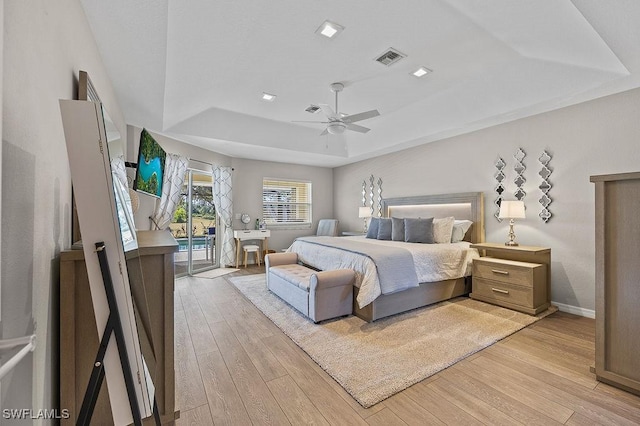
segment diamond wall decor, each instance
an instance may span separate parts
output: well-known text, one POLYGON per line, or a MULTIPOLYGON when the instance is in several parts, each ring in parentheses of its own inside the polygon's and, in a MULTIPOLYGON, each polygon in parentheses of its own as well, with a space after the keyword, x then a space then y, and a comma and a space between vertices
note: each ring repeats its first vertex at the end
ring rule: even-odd
POLYGON ((514 194, 517 200, 522 201, 526 195, 526 193, 522 188, 526 181, 523 174, 526 169, 523 163, 523 159, 524 159, 526 155, 524 151, 520 147, 514 155, 516 162, 514 166, 514 170, 516 173, 516 178, 513 180, 517 188, 514 194))
POLYGON ((371 216, 375 216, 382 217, 382 186, 383 182, 381 178, 375 179, 373 174, 367 179, 363 180, 362 185, 362 206, 369 207, 371 216), (375 199, 376 191, 377 193, 377 203, 375 199), (377 185, 377 192, 376 189, 376 183, 377 185))
POLYGON ((548 194, 552 186, 549 180, 552 170, 549 166, 549 163, 552 158, 550 154, 544 150, 538 160, 542 165, 541 169, 538 173, 542 179, 542 182, 539 187, 543 194, 539 201, 542 207, 539 216, 545 224, 552 218, 552 214, 548 208, 552 201, 552 200, 548 194))
POLYGON ((505 175, 503 171, 506 166, 506 164, 502 158, 498 157, 498 158, 494 164, 497 170, 494 175, 497 182, 495 189, 497 196, 494 201, 494 205, 496 206, 496 210, 494 216, 498 222, 502 222, 502 219, 499 217, 500 205, 502 201, 502 195, 505 189, 502 183, 505 178, 505 175))
POLYGON ((370 198, 370 205, 369 203, 370 208, 370 212, 371 216, 373 216, 374 210, 374 177, 372 174, 369 179, 370 181, 370 190, 369 194, 370 198))
POLYGON ((377 189, 378 195, 378 204, 377 202, 378 217, 382 217, 382 184, 383 182, 381 178, 378 178, 377 182, 378 186, 378 191, 377 189))

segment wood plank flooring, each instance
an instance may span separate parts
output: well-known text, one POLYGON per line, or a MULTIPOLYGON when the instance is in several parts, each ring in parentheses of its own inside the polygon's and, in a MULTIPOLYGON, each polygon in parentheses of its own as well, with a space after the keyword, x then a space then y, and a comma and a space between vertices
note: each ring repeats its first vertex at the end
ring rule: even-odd
POLYGON ((176 425, 297 425, 306 424, 329 425, 422 425, 429 424, 500 425, 528 424, 549 425, 557 424, 578 425, 595 424, 640 425, 640 397, 598 382, 589 370, 594 361, 595 320, 558 312, 473 355, 449 368, 368 409, 363 408, 225 279, 232 276, 265 272, 263 267, 251 267, 216 279, 187 277, 176 280, 176 404, 182 413, 176 425))

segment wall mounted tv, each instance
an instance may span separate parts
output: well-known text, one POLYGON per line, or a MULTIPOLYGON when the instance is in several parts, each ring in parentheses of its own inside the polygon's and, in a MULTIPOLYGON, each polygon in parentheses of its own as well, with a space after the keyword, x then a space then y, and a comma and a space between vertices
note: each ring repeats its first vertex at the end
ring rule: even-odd
POLYGON ((140 192, 143 192, 156 197, 161 197, 165 163, 166 153, 163 149, 147 131, 143 128, 140 139, 138 159, 134 184, 134 189, 140 192))

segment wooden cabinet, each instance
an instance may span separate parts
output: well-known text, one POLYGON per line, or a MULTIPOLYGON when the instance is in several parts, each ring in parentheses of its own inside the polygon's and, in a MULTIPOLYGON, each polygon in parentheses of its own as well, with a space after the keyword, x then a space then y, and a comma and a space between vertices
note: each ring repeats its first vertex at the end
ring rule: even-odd
POLYGON ((638 334, 640 325, 640 172, 609 175, 591 176, 591 182, 595 183, 595 273, 596 342, 595 371, 597 379, 634 393, 640 395, 640 341, 638 334))
POLYGON ((550 264, 550 249, 541 247, 519 246, 507 246, 489 243, 471 244, 471 247, 485 252, 486 256, 479 259, 475 259, 473 265, 471 298, 484 301, 533 315, 546 310, 550 304, 549 278, 550 264))
MULTIPOLYGON (((126 253, 130 284, 135 307, 141 348, 154 383, 159 412, 162 424, 172 424, 179 414, 175 409, 174 336, 174 254, 178 249, 178 244, 168 231, 138 231, 138 249, 126 253)), ((61 252, 60 259, 60 398, 61 408, 69 409, 71 418, 62 420, 62 425, 74 425, 80 409, 99 344, 98 336, 83 250, 69 250, 61 252)), ((92 424, 110 424, 112 416, 105 380, 102 386, 92 419, 92 424)), ((153 424, 151 417, 143 423, 153 424)))

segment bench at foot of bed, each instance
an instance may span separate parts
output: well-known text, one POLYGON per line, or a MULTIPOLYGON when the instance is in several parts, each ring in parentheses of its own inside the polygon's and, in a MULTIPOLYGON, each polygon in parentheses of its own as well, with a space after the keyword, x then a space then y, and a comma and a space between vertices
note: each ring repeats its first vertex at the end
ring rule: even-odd
POLYGON ((275 253, 266 255, 265 261, 267 285, 268 289, 315 322, 352 314, 353 301, 353 286, 355 278, 354 270, 344 269, 325 271, 317 271, 298 264, 298 258, 296 253, 275 253))

